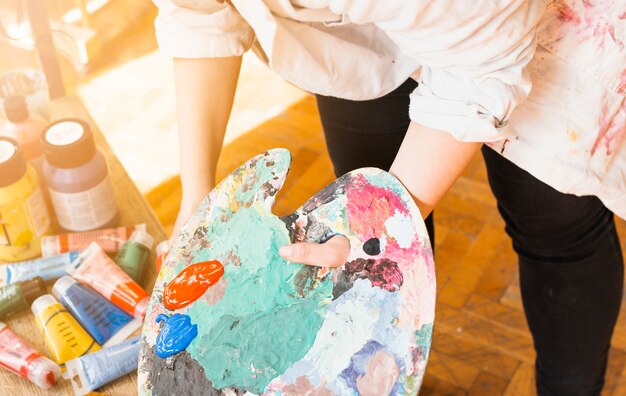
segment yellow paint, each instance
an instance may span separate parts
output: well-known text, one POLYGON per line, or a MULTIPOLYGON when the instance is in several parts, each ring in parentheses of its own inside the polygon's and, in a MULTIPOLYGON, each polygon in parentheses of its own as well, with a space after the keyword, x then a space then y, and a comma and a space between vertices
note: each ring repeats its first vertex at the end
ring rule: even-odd
POLYGON ((0 260, 11 261, 21 261, 31 259, 40 255, 41 251, 40 237, 50 234, 50 219, 38 183, 37 173, 32 166, 28 165, 27 171, 23 177, 14 183, 4 187, 0 187, 0 260))
POLYGON ((567 130, 567 135, 570 141, 575 142, 578 140, 579 134, 577 131, 570 129, 567 130))
POLYGON ((62 364, 69 360, 100 349, 100 347, 63 306, 50 295, 44 295, 47 305, 42 308, 36 315, 36 321, 39 328, 44 334, 45 342, 50 354, 58 364, 62 364))

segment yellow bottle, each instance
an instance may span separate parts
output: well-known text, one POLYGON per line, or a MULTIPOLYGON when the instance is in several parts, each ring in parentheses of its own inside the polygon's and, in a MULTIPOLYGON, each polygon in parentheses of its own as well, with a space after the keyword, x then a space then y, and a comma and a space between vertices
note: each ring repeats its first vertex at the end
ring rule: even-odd
POLYGON ((44 334, 46 345, 52 357, 58 364, 62 364, 69 360, 100 349, 100 347, 93 339, 80 325, 70 313, 50 294, 46 294, 34 300, 31 308, 36 317, 37 325, 44 334))
POLYGON ((9 261, 21 261, 30 259, 40 255, 41 251, 41 237, 50 233, 50 219, 40 187, 37 173, 33 167, 26 162, 22 151, 14 140, 6 137, 0 137, 0 260, 9 261))

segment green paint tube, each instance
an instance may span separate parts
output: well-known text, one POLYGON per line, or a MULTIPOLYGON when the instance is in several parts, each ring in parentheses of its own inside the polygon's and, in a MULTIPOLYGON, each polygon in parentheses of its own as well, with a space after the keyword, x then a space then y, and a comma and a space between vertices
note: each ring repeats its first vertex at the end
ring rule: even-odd
POLYGON ((0 318, 20 311, 30 307, 31 303, 38 297, 47 293, 45 283, 42 278, 36 277, 27 281, 13 283, 0 288, 0 318))
POLYGON ((131 235, 128 241, 125 242, 120 251, 115 258, 116 264, 136 282, 140 283, 145 274, 146 266, 151 254, 151 250, 155 239, 146 232, 140 230, 136 230, 131 235))

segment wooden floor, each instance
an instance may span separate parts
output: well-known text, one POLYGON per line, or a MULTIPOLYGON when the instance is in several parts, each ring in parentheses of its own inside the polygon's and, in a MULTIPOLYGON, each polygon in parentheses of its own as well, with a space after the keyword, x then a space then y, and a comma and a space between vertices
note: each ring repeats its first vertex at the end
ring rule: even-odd
MULTIPOLYGON (((526 396, 534 394, 534 351, 521 306, 515 257, 510 241, 503 231, 504 225, 497 212, 494 199, 486 182, 486 173, 481 157, 477 156, 435 211, 436 227, 436 260, 438 295, 433 347, 421 395, 493 395, 526 396)), ((256 128, 224 148, 219 164, 219 179, 249 158, 269 148, 287 147, 293 155, 293 164, 285 186, 279 193, 274 211, 278 215, 289 213, 302 204, 305 200, 334 179, 331 164, 326 152, 314 99, 307 98, 277 117, 256 128)), ((624 305, 613 341, 604 395, 626 395, 626 303, 624 305)), ((175 177, 148 194, 148 198, 167 230, 171 230, 180 202, 180 181, 175 177)), ((626 224, 620 220, 619 225, 623 248, 626 249, 626 224)))

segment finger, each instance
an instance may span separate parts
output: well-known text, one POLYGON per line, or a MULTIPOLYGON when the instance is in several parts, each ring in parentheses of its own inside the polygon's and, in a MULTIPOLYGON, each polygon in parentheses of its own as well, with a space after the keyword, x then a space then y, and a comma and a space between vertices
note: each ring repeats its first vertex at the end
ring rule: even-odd
POLYGON ((323 267, 337 267, 342 265, 346 262, 350 249, 350 242, 345 236, 339 235, 335 235, 323 244, 311 243, 297 243, 283 246, 279 249, 279 253, 283 258, 292 262, 323 267))

